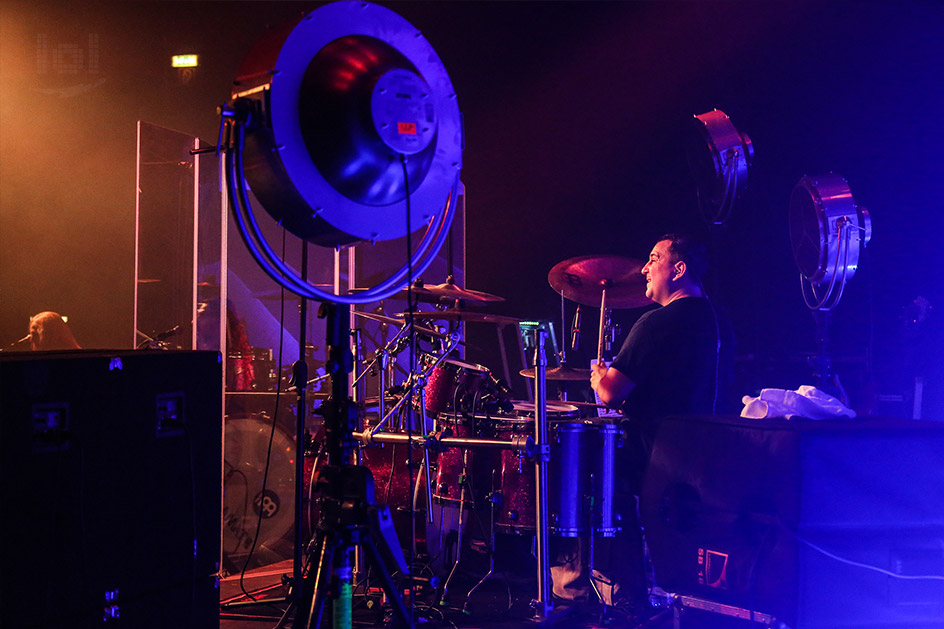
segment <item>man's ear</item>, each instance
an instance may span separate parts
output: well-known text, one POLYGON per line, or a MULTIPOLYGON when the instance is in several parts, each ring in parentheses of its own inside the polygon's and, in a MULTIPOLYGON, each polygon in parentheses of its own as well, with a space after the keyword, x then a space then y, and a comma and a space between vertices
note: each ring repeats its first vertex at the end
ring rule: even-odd
POLYGON ((680 260, 680 261, 676 262, 674 266, 674 277, 679 278, 683 276, 686 270, 686 266, 685 262, 680 260))

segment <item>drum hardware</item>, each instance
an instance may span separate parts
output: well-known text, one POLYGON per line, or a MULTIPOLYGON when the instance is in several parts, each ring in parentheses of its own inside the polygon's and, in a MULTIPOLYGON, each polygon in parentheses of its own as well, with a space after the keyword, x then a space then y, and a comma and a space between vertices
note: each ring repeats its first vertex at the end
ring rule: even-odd
POLYGON ((500 491, 496 491, 494 475, 493 473, 491 491, 488 496, 490 519, 490 527, 489 568, 485 575, 472 587, 466 595, 466 599, 463 605, 462 611, 466 614, 471 614, 470 605, 471 597, 475 591, 489 579, 494 574, 494 559, 496 547, 495 542, 495 533, 496 509, 502 505, 502 495, 500 491))
POLYGON ((535 534, 537 567, 537 598, 532 602, 537 618, 548 618, 553 607, 550 592, 550 581, 549 542, 547 535, 549 522, 548 513, 548 465, 550 458, 550 450, 548 442, 546 378, 547 360, 545 352, 546 332, 536 328, 534 361, 535 369, 535 430, 536 454, 535 459, 536 519, 537 526, 535 534))
POLYGON ((448 448, 483 449, 503 449, 521 452, 526 456, 531 457, 536 454, 536 445, 532 435, 522 435, 509 439, 488 439, 446 436, 451 433, 449 427, 442 432, 443 436, 438 439, 434 434, 424 435, 408 435, 404 433, 381 432, 375 433, 367 430, 353 433, 353 438, 366 446, 378 443, 404 444, 409 443, 436 451, 443 451, 448 448))
POLYGON ((468 475, 468 467, 469 449, 464 449, 462 459, 463 465, 462 470, 462 474, 459 479, 460 494, 458 506, 459 517, 458 536, 456 546, 456 551, 455 560, 448 576, 444 583, 439 603, 440 607, 448 605, 448 594, 449 586, 453 578, 457 571, 461 559, 463 534, 465 527, 465 505, 466 491, 468 483, 464 480, 468 475))
POLYGON ((374 434, 378 433, 392 416, 409 400, 419 392, 420 402, 419 406, 422 414, 422 424, 424 432, 429 429, 426 411, 425 385, 431 372, 442 362, 446 359, 446 355, 453 350, 458 343, 458 335, 453 334, 450 338, 446 351, 429 363, 422 372, 411 375, 411 379, 408 383, 409 387, 397 403, 387 412, 370 432, 374 434))
MULTIPOLYGON (((426 409, 426 397, 425 384, 430 372, 444 360, 447 353, 453 350, 458 341, 458 335, 453 333, 450 337, 446 351, 431 363, 423 372, 415 374, 408 390, 380 420, 370 433, 375 434, 383 427, 390 418, 402 408, 406 401, 414 398, 418 389, 419 393, 419 404, 422 432, 426 433, 437 428, 436 424, 430 427, 426 409)), ((433 523, 433 514, 432 493, 429 450, 424 448, 423 453, 423 472, 418 475, 414 495, 418 495, 421 478, 425 480, 427 488, 427 521, 433 523)), ((398 337, 407 327, 406 326, 397 333, 398 337)), ((384 405, 382 401, 384 396, 380 395, 382 409, 384 405)), ((396 341, 396 337, 391 341, 396 341)))

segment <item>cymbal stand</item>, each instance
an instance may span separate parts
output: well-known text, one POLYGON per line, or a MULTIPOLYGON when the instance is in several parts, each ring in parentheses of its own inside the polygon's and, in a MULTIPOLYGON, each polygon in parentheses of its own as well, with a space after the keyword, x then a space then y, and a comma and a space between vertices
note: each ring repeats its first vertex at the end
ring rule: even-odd
MULTIPOLYGON (((594 573, 594 564, 595 546, 594 542, 597 530, 593 523, 596 522, 594 507, 596 507, 596 503, 593 496, 585 496, 585 500, 589 501, 591 507, 588 511, 589 524, 588 528, 589 532, 589 558, 588 563, 590 583, 593 590, 602 606, 601 614, 601 618, 605 617, 607 609, 607 605, 605 600, 597 585, 594 573)), ((590 488, 594 487, 593 476, 591 475, 590 488)))
MULTIPOLYGON (((565 290, 561 290, 561 331, 560 329, 561 340, 559 356, 561 366, 566 367, 567 363, 566 348, 567 338, 566 333, 567 329, 566 325, 565 302, 566 304, 565 290)), ((560 381, 558 388, 558 397, 563 401, 567 401, 567 386, 566 381, 560 381)), ((579 305, 578 312, 579 314, 579 305)))
POLYGON ((546 331, 536 328, 535 333, 535 448, 536 528, 537 585, 538 585, 537 599, 533 602, 536 618, 547 619, 553 607, 550 595, 549 549, 548 469, 550 457, 550 449, 548 437, 546 390, 546 378, 547 358, 545 353, 546 331))
POLYGON ((501 503, 502 497, 501 493, 496 491, 495 482, 495 472, 493 469, 492 480, 492 488, 488 497, 490 509, 490 539, 489 568, 487 572, 469 591, 466 595, 466 599, 462 609, 463 613, 467 614, 471 614, 470 605, 471 597, 475 591, 489 579, 494 574, 494 558, 496 549, 495 542, 495 513, 496 509, 501 503))
MULTIPOLYGON (((419 391, 423 391, 429 376, 438 365, 445 360, 446 356, 458 343, 458 335, 452 334, 450 337, 449 349, 440 356, 412 379, 411 386, 403 396, 383 417, 379 423, 371 429, 370 434, 376 434, 401 407, 419 391)), ((424 403, 421 410, 424 415, 424 427, 426 424, 426 411, 424 403)))
MULTIPOLYGON (((366 383, 362 382, 364 374, 368 373, 373 365, 362 366, 365 361, 363 350, 362 330, 358 329, 351 329, 351 336, 352 349, 354 357, 352 390, 353 398, 355 404, 363 405, 366 400, 366 383)), ((360 582, 366 575, 365 567, 366 563, 363 548, 356 546, 354 560, 354 582, 360 582)), ((354 448, 352 464, 358 466, 362 464, 360 448, 354 448)), ((358 413, 357 426, 358 431, 363 430, 364 417, 358 413)))
POLYGON ((463 449, 463 464, 460 485, 459 516, 458 535, 457 539, 455 560, 448 576, 444 583, 439 605, 445 607, 448 603, 448 594, 449 586, 458 568, 461 558, 463 535, 463 531, 465 527, 465 501, 467 485, 467 481, 469 473, 468 467, 469 449, 463 449))

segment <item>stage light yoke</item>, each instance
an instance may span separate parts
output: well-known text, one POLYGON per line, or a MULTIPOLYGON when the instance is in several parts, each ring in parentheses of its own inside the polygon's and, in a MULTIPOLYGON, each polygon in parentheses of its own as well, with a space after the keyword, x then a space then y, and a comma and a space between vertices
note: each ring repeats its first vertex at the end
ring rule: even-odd
POLYGON ((871 239, 871 219, 867 209, 856 204, 847 181, 835 172, 815 177, 803 176, 795 186, 790 197, 790 235, 794 256, 803 281, 809 285, 812 294, 808 295, 804 285, 804 297, 809 307, 815 310, 831 310, 837 305, 845 285, 854 275, 858 267, 859 256, 871 239))

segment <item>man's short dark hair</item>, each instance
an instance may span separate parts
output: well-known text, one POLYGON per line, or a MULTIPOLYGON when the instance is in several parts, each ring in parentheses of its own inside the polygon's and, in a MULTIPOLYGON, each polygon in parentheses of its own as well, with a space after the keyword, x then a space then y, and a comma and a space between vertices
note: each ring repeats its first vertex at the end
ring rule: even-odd
POLYGON ((688 271, 695 282, 701 282, 707 269, 708 263, 707 249, 703 242, 688 234, 670 233, 662 236, 659 241, 670 241, 669 250, 676 260, 684 261, 688 271))

